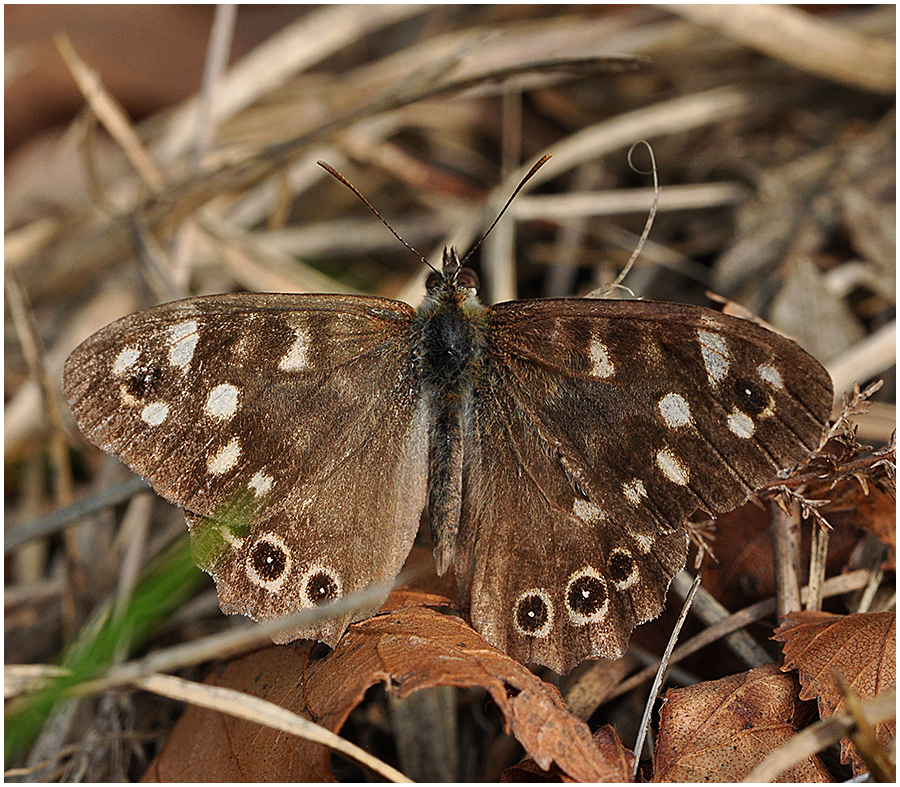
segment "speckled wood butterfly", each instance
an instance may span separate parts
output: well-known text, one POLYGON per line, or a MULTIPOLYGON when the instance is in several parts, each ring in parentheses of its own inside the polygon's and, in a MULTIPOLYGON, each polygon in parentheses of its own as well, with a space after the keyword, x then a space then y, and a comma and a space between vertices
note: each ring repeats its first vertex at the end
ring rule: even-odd
MULTIPOLYGON (((477 278, 449 248, 418 309, 383 298, 334 295, 240 294, 200 297, 162 305, 117 321, 81 343, 66 362, 63 385, 79 426, 92 443, 120 457, 168 499, 185 508, 196 561, 216 579, 222 610, 265 620, 331 600, 396 576, 410 551, 424 510, 439 572, 452 568, 475 627, 489 642, 517 659, 565 672, 588 656, 620 657, 635 626, 660 614, 670 580, 686 561, 688 516, 699 508, 714 514, 735 508, 756 487, 815 448, 831 410, 832 386, 826 370, 796 344, 751 322, 701 308, 654 302, 583 299, 520 300, 484 307, 477 298, 477 278)), ((304 636, 334 645, 351 621, 373 615, 379 605, 282 636, 283 642, 304 636)))

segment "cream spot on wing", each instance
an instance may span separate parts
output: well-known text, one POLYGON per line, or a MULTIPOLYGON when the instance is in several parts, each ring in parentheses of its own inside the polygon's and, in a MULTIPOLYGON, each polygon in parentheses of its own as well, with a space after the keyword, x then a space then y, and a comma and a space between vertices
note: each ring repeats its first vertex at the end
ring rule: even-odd
POLYGON ((169 410, 169 404, 162 401, 156 401, 146 405, 141 412, 141 419, 150 426, 157 426, 164 422, 167 417, 169 410))
POLYGON ((657 453, 656 460, 658 466, 664 475, 672 482, 682 486, 687 484, 689 480, 689 472, 687 468, 670 449, 666 448, 661 450, 657 453))
POLYGON ((240 457, 241 453, 240 441, 237 437, 233 437, 230 442, 221 448, 215 455, 208 459, 207 468, 210 473, 215 475, 227 472, 235 467, 240 457))
POLYGON ((605 512, 595 504, 587 500, 580 498, 576 498, 573 504, 573 513, 575 517, 586 523, 593 523, 607 519, 605 512))
POLYGON ((640 551, 644 554, 648 554, 652 547, 654 540, 653 536, 639 534, 632 532, 632 536, 637 544, 640 551))
POLYGON ((699 330, 698 337, 701 347, 701 351, 709 380, 712 385, 717 385, 727 375, 730 365, 730 353, 723 337, 707 331, 699 330))
POLYGON ((308 354, 310 342, 310 336, 308 331, 304 326, 294 325, 295 338, 293 343, 288 351, 282 358, 279 363, 279 369, 283 371, 298 371, 307 367, 309 363, 308 354))
POLYGON ((228 383, 216 385, 210 392, 204 407, 204 412, 210 417, 220 421, 226 421, 232 418, 236 413, 238 404, 239 390, 236 386, 228 383))
POLYGON ((784 383, 780 373, 775 367, 769 364, 757 366, 757 371, 762 379, 769 383, 774 387, 780 389, 784 389, 784 383))
POLYGON ((623 492, 628 500, 634 505, 640 505, 643 498, 646 498, 647 494, 643 483, 640 479, 636 479, 623 485, 623 492))
POLYGON ((743 439, 748 439, 752 437, 755 431, 755 426, 753 421, 748 415, 734 410, 727 418, 727 424, 729 429, 737 436, 743 439))
POLYGON ((112 365, 112 373, 118 377, 130 369, 137 361, 140 356, 141 352, 138 348, 132 347, 125 347, 117 356, 112 365))
POLYGON ((257 471, 248 483, 248 487, 254 491, 255 496, 261 497, 268 493, 271 489, 273 484, 273 477, 261 471, 257 471))
POLYGON ((670 428, 678 428, 692 423, 692 418, 689 405, 685 398, 679 394, 675 393, 668 393, 658 402, 658 407, 666 424, 670 428))
POLYGON ((196 320, 188 320, 172 326, 169 330, 169 360, 172 365, 181 367, 184 372, 192 360, 198 341, 198 324, 196 320))
POLYGON ((596 377, 607 378, 614 374, 614 367, 610 359, 608 350, 604 344, 598 339, 594 337, 591 342, 590 350, 592 365, 591 374, 596 377))

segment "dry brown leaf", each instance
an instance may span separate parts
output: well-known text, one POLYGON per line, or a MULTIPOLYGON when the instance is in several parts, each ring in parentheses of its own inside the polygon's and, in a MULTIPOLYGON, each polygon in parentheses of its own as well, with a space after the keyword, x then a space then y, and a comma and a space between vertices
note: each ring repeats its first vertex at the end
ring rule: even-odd
MULTIPOLYGON (((459 619, 420 607, 403 607, 351 626, 333 653, 323 659, 310 662, 308 647, 295 644, 266 648, 234 661, 208 676, 208 683, 237 689, 268 700, 337 732, 371 686, 382 683, 399 698, 433 686, 484 687, 502 712, 507 728, 543 770, 555 764, 567 778, 577 781, 621 780, 617 763, 609 764, 591 738, 588 726, 568 712, 558 690, 485 642, 478 634, 459 619)), ((287 736, 272 729, 200 709, 188 708, 173 730, 164 749, 145 775, 144 781, 333 781, 329 750, 317 744, 287 736)), ((409 604, 408 591, 401 603, 409 604)), ((391 598, 386 606, 396 606, 391 598)))
MULTIPOLYGON (((823 718, 833 715, 845 705, 834 676, 836 672, 841 674, 849 687, 859 698, 868 699, 896 685, 896 615, 892 612, 859 613, 843 616, 820 612, 796 612, 786 617, 784 622, 775 632, 773 639, 784 643, 784 670, 797 670, 802 688, 800 698, 804 700, 818 699, 819 715, 823 718)), ((841 763, 851 762, 854 774, 865 773, 867 769, 854 745, 847 739, 842 739, 841 763)), ((896 721, 876 726, 876 736, 885 747, 896 734, 896 721)))
MULTIPOLYGON (((798 698, 799 685, 794 676, 783 674, 775 664, 759 667, 748 672, 667 692, 661 712, 659 739, 654 756, 653 782, 734 782, 742 780, 770 751, 795 735, 809 717, 810 711, 798 698)), ((813 756, 779 776, 779 782, 832 782, 831 777, 819 759, 813 756)))
MULTIPOLYGON (((593 740, 608 768, 608 772, 602 780, 606 782, 632 782, 633 753, 623 745, 612 725, 605 725, 593 734, 593 740)), ((568 776, 555 765, 548 770, 541 769, 531 757, 527 757, 518 764, 505 770, 501 775, 500 782, 557 782, 570 783, 576 780, 568 776)))
POLYGON ((868 484, 866 489, 856 479, 847 479, 840 482, 833 488, 822 494, 831 502, 820 511, 834 530, 843 529, 854 531, 859 528, 864 529, 889 547, 890 551, 884 565, 884 570, 896 570, 896 498, 887 491, 873 484, 868 484))
MULTIPOLYGON (((716 560, 706 560, 703 569, 703 587, 730 610, 734 611, 775 594, 775 582, 770 511, 752 503, 748 503, 733 511, 717 517, 715 536, 712 546, 716 560)), ((834 576, 844 570, 859 539, 859 531, 848 518, 845 527, 835 527, 831 534, 826 569, 827 576, 834 576)), ((801 531, 800 554, 809 554, 811 527, 804 525, 801 531)), ((800 579, 805 584, 808 577, 808 563, 804 562, 800 569, 800 579)))

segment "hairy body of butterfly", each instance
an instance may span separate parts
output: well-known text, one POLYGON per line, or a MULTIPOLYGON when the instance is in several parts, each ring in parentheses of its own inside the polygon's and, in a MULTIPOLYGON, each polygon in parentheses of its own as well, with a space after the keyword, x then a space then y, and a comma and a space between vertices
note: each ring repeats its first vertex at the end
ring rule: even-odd
MULTIPOLYGON (((216 579, 222 610, 267 619, 319 604, 396 576, 410 551, 423 510, 427 510, 438 570, 453 569, 474 625, 488 641, 516 658, 566 672, 587 656, 621 656, 634 626, 660 614, 671 577, 683 567, 687 549, 686 518, 699 507, 715 515, 742 503, 753 489, 815 448, 830 412, 833 386, 824 369, 794 343, 749 322, 699 308, 647 302, 580 299, 517 301, 485 307, 478 301, 474 276, 449 249, 419 309, 381 298, 328 295, 223 295, 166 304, 113 323, 84 342, 65 364, 64 387, 79 426, 92 442, 118 456, 186 511, 196 561, 216 579)), ((377 606, 284 634, 280 642, 304 636, 335 644, 351 620, 375 614, 377 606)))

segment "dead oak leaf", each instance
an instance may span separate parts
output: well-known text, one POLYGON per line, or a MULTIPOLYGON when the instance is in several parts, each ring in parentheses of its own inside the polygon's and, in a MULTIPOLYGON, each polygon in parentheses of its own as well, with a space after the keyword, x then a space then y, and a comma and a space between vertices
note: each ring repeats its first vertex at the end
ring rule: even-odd
MULTIPOLYGON (((834 675, 840 673, 851 690, 862 699, 868 699, 896 685, 896 618, 893 612, 858 613, 844 616, 820 612, 798 612, 788 615, 772 638, 784 643, 784 670, 797 670, 802 688, 800 699, 817 699, 821 718, 828 717, 842 709, 845 704, 834 675)), ((855 775, 868 771, 853 743, 845 737, 841 746, 841 763, 851 762, 855 775)), ((896 721, 876 725, 876 737, 885 747, 896 734, 896 721)))
MULTIPOLYGON (((748 672, 667 692, 661 711, 659 737, 654 757, 652 782, 739 782, 775 748, 783 744, 797 733, 811 715, 809 707, 798 701, 799 686, 794 676, 782 673, 776 664, 756 668, 748 672)), ((818 757, 810 757, 779 776, 778 782, 832 782, 831 778, 818 757)))
MULTIPOLYGON (((297 643, 269 647, 235 660, 209 675, 206 682, 239 690, 270 701, 337 733, 370 687, 383 682, 388 691, 402 698, 414 692, 437 686, 484 687, 501 711, 507 728, 544 771, 555 764, 568 779, 579 781, 619 781, 621 777, 615 763, 605 761, 586 724, 569 713, 558 690, 494 648, 461 620, 420 606, 409 606, 408 593, 399 608, 389 599, 385 607, 392 610, 351 626, 330 655, 310 662, 308 648, 297 643)), ((174 728, 164 749, 145 776, 145 781, 333 781, 330 750, 320 744, 287 735, 274 729, 204 709, 189 707, 174 728)))
MULTIPOLYGON (((626 748, 611 725, 606 725, 593 733, 593 741, 609 770, 604 781, 611 782, 632 782, 633 753, 626 748)), ((575 781, 554 764, 549 770, 541 769, 531 757, 527 757, 519 763, 503 771, 500 778, 500 783, 521 782, 555 782, 570 783, 575 781)))

